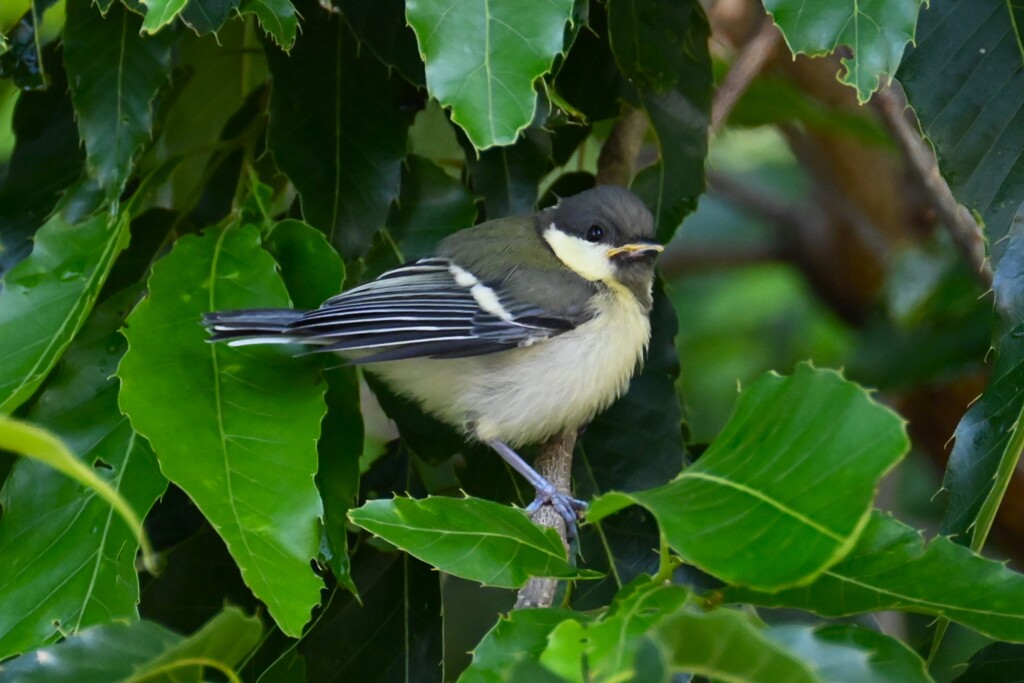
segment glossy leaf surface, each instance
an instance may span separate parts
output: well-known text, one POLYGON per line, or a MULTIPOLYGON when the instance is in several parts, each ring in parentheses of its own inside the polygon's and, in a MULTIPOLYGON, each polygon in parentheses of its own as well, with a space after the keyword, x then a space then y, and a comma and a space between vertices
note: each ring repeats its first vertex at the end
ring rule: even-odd
MULTIPOLYGON (((136 565, 140 528, 129 528, 108 501, 89 488, 89 484, 41 462, 25 459, 19 461, 0 494, 4 514, 0 519, 0 553, 8 560, 0 564, 0 657, 21 652, 60 635, 73 634, 93 624, 136 618, 139 587, 136 565)), ((126 344, 116 330, 132 300, 121 297, 98 310, 66 354, 60 369, 29 415, 30 420, 60 436, 72 454, 86 470, 109 485, 141 519, 166 486, 148 443, 137 435, 117 407, 118 383, 111 377, 126 344)))
POLYGON ((781 30, 794 54, 801 53, 813 56, 833 53, 840 45, 852 49, 853 56, 841 59, 846 71, 839 76, 841 81, 857 89, 858 100, 865 103, 877 88, 895 74, 907 44, 912 41, 919 12, 927 0, 844 0, 840 2, 808 3, 801 0, 765 0, 765 7, 781 30))
POLYGON ((573 4, 571 0, 523 0, 513 3, 484 0, 457 0, 453 3, 440 0, 410 0, 406 5, 406 16, 416 35, 426 66, 427 87, 430 94, 452 110, 452 120, 463 128, 475 148, 481 150, 494 146, 511 144, 533 119, 537 100, 533 83, 551 68, 554 58, 563 48, 564 28, 570 18, 573 4))
POLYGON ((702 457, 666 486, 630 494, 611 493, 594 502, 590 515, 595 521, 633 500, 653 512, 670 545, 697 566, 727 581, 773 590, 811 580, 850 551, 868 517, 878 480, 905 455, 909 445, 902 419, 870 398, 866 391, 835 373, 801 364, 792 376, 766 375, 741 394, 733 417, 702 457))
POLYGON ((6 275, 0 295, 0 326, 6 331, 0 337, 0 414, 11 412, 31 396, 55 364, 85 320, 95 301, 116 257, 127 245, 127 221, 122 219, 110 221, 107 216, 99 215, 79 224, 70 223, 57 213, 38 232, 31 255, 6 275))
POLYGON ((200 319, 204 312, 263 306, 288 306, 288 297, 272 258, 259 247, 259 232, 251 226, 212 230, 203 236, 178 239, 174 250, 157 264, 149 281, 149 295, 127 319, 129 348, 117 371, 122 384, 120 404, 136 429, 151 441, 165 475, 187 493, 222 535, 248 584, 286 634, 298 634, 318 600, 321 583, 308 564, 318 551, 317 521, 323 512, 313 479, 317 464, 315 445, 324 411, 324 386, 314 359, 294 359, 265 347, 234 347, 208 343, 200 319))
POLYGON ((542 529, 533 524, 522 511, 481 499, 432 497, 424 500, 402 498, 370 501, 348 513, 351 521, 433 566, 452 574, 488 585, 513 588, 520 586, 532 576, 577 577, 587 578, 591 573, 574 569, 566 563, 564 549, 556 533, 549 529, 542 529))
POLYGON ((313 1, 298 4, 299 11, 307 17, 302 37, 288 57, 275 48, 266 50, 273 81, 270 103, 268 145, 281 169, 287 174, 300 194, 305 221, 324 231, 345 259, 360 255, 370 244, 374 232, 383 226, 391 203, 398 195, 402 159, 405 155, 405 135, 411 119, 402 106, 407 86, 368 50, 360 51, 356 38, 338 14, 328 14, 313 1))
POLYGON ((120 3, 114 3, 104 17, 89 0, 70 0, 63 41, 70 86, 80 133, 86 148, 88 169, 112 202, 118 198, 131 171, 133 158, 150 138, 153 125, 152 102, 170 74, 171 49, 168 35, 147 36, 139 35, 144 23, 120 3))
POLYGON ((231 670, 258 642, 262 629, 258 618, 245 616, 240 610, 228 607, 188 639, 152 622, 113 623, 95 627, 62 642, 27 654, 0 667, 0 672, 22 683, 108 683, 112 681, 157 681, 169 683, 200 682, 205 664, 219 670, 231 670))
POLYGON ((818 580, 805 587, 770 594, 732 587, 724 591, 727 599, 774 606, 791 606, 830 616, 846 615, 879 610, 896 609, 943 617, 963 624, 993 638, 1024 643, 1024 577, 999 563, 981 557, 943 537, 938 537, 926 544, 916 531, 881 513, 875 513, 852 552, 841 562, 823 572, 818 580))

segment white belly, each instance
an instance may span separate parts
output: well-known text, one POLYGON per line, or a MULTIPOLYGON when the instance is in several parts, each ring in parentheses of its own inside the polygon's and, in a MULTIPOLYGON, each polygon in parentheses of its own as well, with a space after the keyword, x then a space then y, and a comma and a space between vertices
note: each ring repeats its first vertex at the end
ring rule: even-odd
POLYGON ((650 340, 649 316, 630 293, 607 291, 600 315, 575 329, 529 347, 464 359, 417 359, 368 365, 367 370, 381 376, 395 391, 419 401, 427 411, 482 441, 497 439, 514 447, 538 442, 564 429, 580 427, 608 405, 624 391, 650 340))

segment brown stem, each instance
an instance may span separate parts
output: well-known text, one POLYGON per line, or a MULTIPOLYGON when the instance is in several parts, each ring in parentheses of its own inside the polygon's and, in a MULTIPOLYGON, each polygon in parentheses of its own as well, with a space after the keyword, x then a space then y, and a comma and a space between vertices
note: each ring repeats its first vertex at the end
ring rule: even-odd
POLYGON ((906 114, 908 107, 903 93, 892 86, 878 91, 872 99, 890 133, 898 144, 915 180, 923 189, 929 203, 982 284, 987 288, 992 285, 992 270, 985 256, 984 238, 980 228, 968 210, 957 202, 949 186, 942 177, 933 151, 907 119, 906 114))
POLYGON ((616 123, 609 138, 604 143, 598 160, 597 185, 617 185, 628 188, 633 176, 635 163, 641 147, 648 125, 647 118, 643 110, 628 108, 616 123))
POLYGON ((740 97, 764 66, 774 51, 780 38, 780 33, 771 20, 765 17, 756 35, 743 47, 722 83, 715 93, 712 105, 711 124, 712 131, 719 130, 740 97))
MULTIPOLYGON (((540 453, 534 463, 534 468, 563 494, 571 494, 571 477, 572 457, 576 439, 576 430, 567 430, 549 439, 542 445, 540 453)), ((515 608, 550 607, 554 602, 558 581, 551 578, 532 578, 519 590, 515 608)), ((534 522, 541 526, 557 529, 568 557, 569 549, 565 519, 550 505, 543 505, 534 516, 534 522)))

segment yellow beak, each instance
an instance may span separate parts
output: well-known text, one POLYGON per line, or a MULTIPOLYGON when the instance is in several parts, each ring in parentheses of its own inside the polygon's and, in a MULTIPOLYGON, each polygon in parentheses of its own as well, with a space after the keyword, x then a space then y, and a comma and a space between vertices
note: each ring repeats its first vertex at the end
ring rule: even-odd
POLYGON ((664 251, 664 246, 653 242, 643 242, 641 243, 635 243, 627 244, 611 249, 606 252, 606 256, 610 259, 621 254, 634 255, 638 255, 652 253, 658 254, 664 251))

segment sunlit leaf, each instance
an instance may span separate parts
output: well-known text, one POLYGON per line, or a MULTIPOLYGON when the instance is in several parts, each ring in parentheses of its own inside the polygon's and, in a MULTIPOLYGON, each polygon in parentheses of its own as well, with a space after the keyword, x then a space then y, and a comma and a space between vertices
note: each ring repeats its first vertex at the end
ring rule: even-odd
POLYGON ((580 618, 579 614, 569 610, 555 609, 522 609, 513 611, 499 621, 474 650, 472 663, 460 676, 457 683, 498 683, 512 679, 509 674, 519 662, 539 659, 546 646, 551 632, 561 623, 567 620, 580 618))
POLYGON ((774 626, 766 630, 766 635, 806 662, 823 681, 849 683, 931 683, 932 679, 926 670, 924 661, 907 646, 896 639, 876 631, 847 624, 838 624, 821 627, 790 625, 774 626))
MULTIPOLYGON (((135 563, 138 546, 133 530, 124 523, 110 503, 78 481, 42 462, 25 459, 18 462, 0 494, 4 514, 0 519, 0 553, 7 560, 0 564, 0 657, 24 651, 56 636, 73 634, 93 624, 136 618, 139 584, 135 563)), ((126 344, 117 330, 137 290, 110 301, 95 313, 66 354, 61 366, 28 417, 33 422, 60 436, 74 457, 121 496, 140 519, 167 485, 145 440, 137 436, 117 406, 118 383, 111 377, 126 344)))
POLYGON ((150 34, 158 32, 165 26, 173 21, 182 11, 189 0, 140 0, 146 9, 142 30, 150 34))
POLYGON ((97 215, 80 224, 72 224, 58 212, 36 234, 32 254, 6 275, 0 295, 0 327, 5 331, 0 337, 0 414, 11 412, 31 396, 52 368, 85 320, 95 301, 116 257, 126 247, 128 232, 126 216, 112 220, 104 215, 97 215))
POLYGON ((881 513, 875 513, 852 552, 841 562, 823 572, 816 581, 807 586, 769 594, 736 587, 725 589, 725 599, 764 605, 795 607, 828 616, 850 615, 870 611, 895 609, 943 617, 963 624, 982 633, 1001 640, 1024 642, 1024 577, 997 562, 983 558, 943 537, 937 537, 926 544, 916 531, 881 513))
POLYGON ((663 656, 671 671, 699 674, 713 680, 723 680, 751 683, 778 681, 814 683, 821 680, 807 663, 786 648, 772 640, 743 612, 727 609, 717 609, 704 613, 683 609, 655 626, 653 637, 663 652, 663 656))
POLYGON ((764 0, 765 7, 781 30, 794 54, 801 53, 813 56, 833 53, 840 45, 852 49, 853 56, 841 59, 846 71, 840 77, 841 81, 855 88, 860 102, 867 101, 883 80, 891 79, 895 74, 907 44, 912 41, 919 11, 927 0, 845 0, 827 3, 808 3, 802 0, 764 0))
POLYGON ((324 387, 315 359, 293 359, 268 347, 234 347, 208 343, 199 319, 207 311, 288 305, 288 298, 272 258, 260 248, 258 229, 247 226, 212 230, 201 237, 189 236, 179 239, 171 253, 155 266, 149 281, 149 295, 127 319, 129 348, 117 371, 122 383, 120 403, 135 428, 152 442, 164 474, 187 493, 223 537, 249 585, 285 633, 297 636, 318 600, 321 583, 308 565, 318 549, 317 521, 323 509, 312 479, 316 470, 315 444, 324 410, 324 387))
POLYGON ((571 16, 573 0, 520 0, 516 1, 462 0, 450 3, 439 0, 408 0, 405 13, 416 35, 426 66, 427 87, 430 94, 452 110, 452 120, 463 128, 475 148, 482 150, 493 146, 511 144, 533 119, 537 100, 534 82, 551 68, 554 58, 563 48, 564 29, 571 16))
POLYGON ((843 379, 838 373, 801 364, 790 378, 768 374, 741 394, 735 412, 726 427, 697 462, 666 486, 630 494, 611 493, 594 502, 589 516, 596 521, 630 501, 640 503, 654 514, 670 545, 688 561, 724 580, 769 590, 810 581, 849 552, 868 518, 877 483, 905 454, 909 446, 903 421, 887 408, 873 401, 864 389, 843 379))
POLYGON ((399 498, 388 500, 372 500, 348 513, 351 521, 435 567, 449 573, 488 585, 514 588, 522 585, 532 576, 542 577, 589 578, 593 573, 575 569, 567 564, 562 543, 552 529, 543 529, 533 524, 522 511, 481 499, 432 497, 422 500, 399 498))
POLYGON ((278 46, 285 51, 290 51, 295 42, 298 22, 294 7, 289 0, 242 0, 239 6, 239 12, 243 15, 251 13, 256 16, 264 30, 271 35, 278 46))

